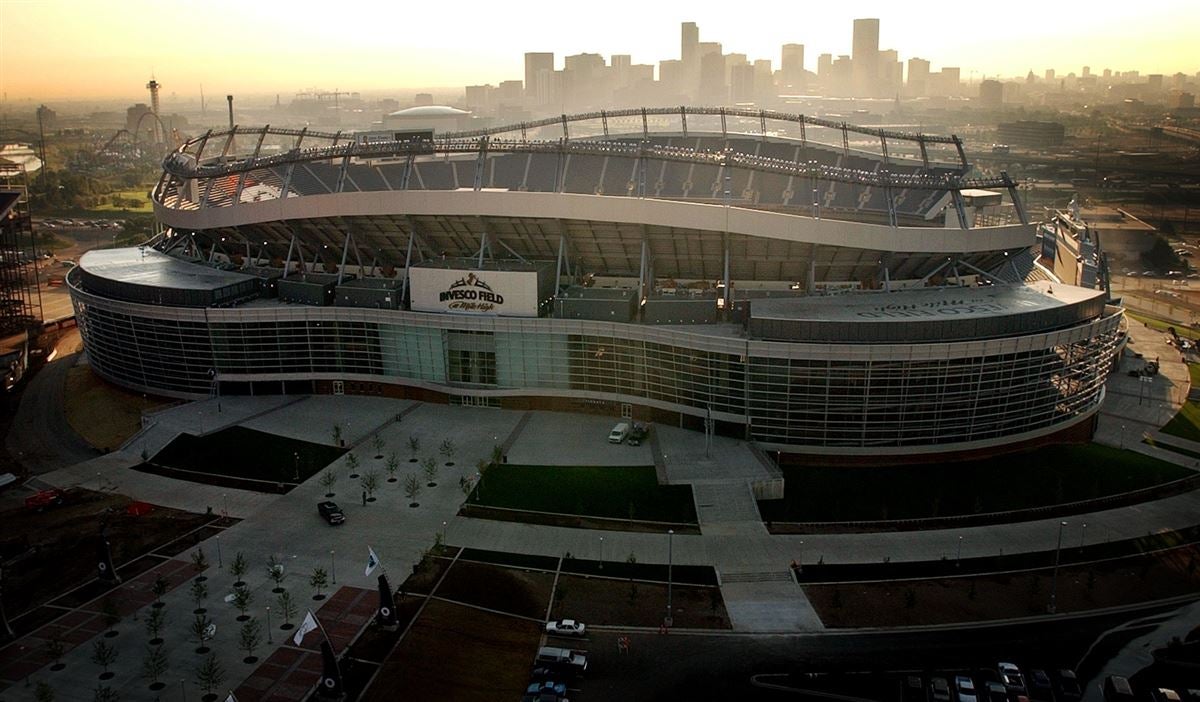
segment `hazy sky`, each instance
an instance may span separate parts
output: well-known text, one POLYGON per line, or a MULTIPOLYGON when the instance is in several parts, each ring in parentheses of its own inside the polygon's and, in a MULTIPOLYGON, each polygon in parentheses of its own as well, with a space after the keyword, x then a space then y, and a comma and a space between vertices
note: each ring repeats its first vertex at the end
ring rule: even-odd
POLYGON ((416 87, 455 86, 522 78, 524 51, 554 51, 560 68, 563 55, 583 52, 632 54, 634 64, 679 57, 679 22, 697 21, 702 41, 722 41, 725 50, 779 62, 779 46, 787 41, 806 44, 806 67, 814 71, 818 53, 850 54, 852 18, 881 18, 881 48, 897 48, 903 61, 915 55, 931 60, 934 66, 960 66, 964 80, 990 75, 1020 75, 1053 67, 1063 74, 1085 66, 1167 74, 1200 71, 1200 4, 1197 0, 1071 2, 1012 0, 1006 3, 874 1, 809 3, 796 0, 751 3, 602 0, 456 2, 343 0, 336 2, 141 0, 0 0, 0 87, 10 100, 121 97, 145 97, 144 85, 152 71, 168 93, 191 100, 203 84, 207 96, 235 93, 292 93, 308 87, 366 91, 397 89, 397 95, 416 87))

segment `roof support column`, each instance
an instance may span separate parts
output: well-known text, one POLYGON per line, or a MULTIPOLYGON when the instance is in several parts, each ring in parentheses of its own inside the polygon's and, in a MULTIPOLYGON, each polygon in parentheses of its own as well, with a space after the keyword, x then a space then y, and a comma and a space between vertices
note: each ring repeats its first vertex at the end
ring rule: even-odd
POLYGON ((641 246, 639 277, 637 307, 636 311, 637 317, 640 321, 643 307, 643 303, 646 298, 646 279, 648 268, 648 256, 646 235, 643 227, 641 246))
POLYGON ((643 131, 643 140, 648 140, 648 121, 646 108, 642 108, 641 111, 643 131))
POLYGON ((806 294, 813 294, 815 290, 816 275, 815 272, 817 255, 818 257, 819 246, 814 244, 811 249, 808 269, 806 279, 806 294))
MULTIPOLYGON (((246 179, 247 171, 243 170, 239 175, 238 182, 236 189, 235 196, 232 204, 236 206, 240 203, 241 197, 246 179)), ((266 125, 261 129, 251 160, 256 160, 259 156, 264 139, 268 132, 270 126, 266 125)))
POLYGON ((685 139, 688 135, 687 124, 687 114, 686 107, 682 106, 680 108, 680 112, 682 128, 682 134, 685 139))
POLYGON ((730 309, 731 295, 730 266, 730 236, 727 226, 723 239, 723 282, 724 286, 723 291, 723 297, 724 309, 728 311, 730 309))
POLYGON ((555 293, 557 294, 561 288, 561 274, 565 251, 565 235, 560 232, 556 265, 555 288, 555 293))
POLYGON ((483 258, 485 250, 487 247, 487 234, 486 230, 482 230, 480 237, 480 245, 478 253, 478 257, 477 268, 482 269, 483 258))
POLYGON ((405 260, 404 276, 401 285, 400 302, 403 306, 407 292, 415 233, 415 229, 410 225, 410 233, 405 260))

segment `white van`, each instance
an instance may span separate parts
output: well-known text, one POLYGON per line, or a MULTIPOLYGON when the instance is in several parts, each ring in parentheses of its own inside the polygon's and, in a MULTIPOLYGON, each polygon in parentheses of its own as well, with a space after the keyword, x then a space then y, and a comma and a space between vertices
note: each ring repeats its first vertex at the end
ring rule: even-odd
POLYGON ((630 425, 626 422, 622 422, 615 425, 611 431, 608 438, 608 442, 614 444, 620 444, 624 442, 628 435, 630 430, 630 425))

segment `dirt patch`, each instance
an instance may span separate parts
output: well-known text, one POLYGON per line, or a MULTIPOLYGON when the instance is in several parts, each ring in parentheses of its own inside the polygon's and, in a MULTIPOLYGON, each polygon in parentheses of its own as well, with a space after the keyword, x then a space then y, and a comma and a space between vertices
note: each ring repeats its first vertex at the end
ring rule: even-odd
POLYGON ((118 567, 213 520, 211 517, 160 507, 140 516, 132 516, 125 510, 131 502, 129 497, 78 489, 69 490, 66 505, 38 513, 20 507, 0 512, 0 523, 5 525, 0 535, 0 559, 19 559, 5 569, 5 605, 11 616, 15 616, 91 579, 95 573, 97 544, 102 525, 106 525, 114 562, 118 567))
MULTIPOLYGON (((805 586, 805 592, 825 625, 831 627, 886 627, 990 620, 1034 615, 1046 612, 1053 586, 1053 570, 1043 569, 1018 574, 873 583, 805 586)), ((1076 612, 1148 601, 1195 593, 1200 583, 1200 548, 1190 546, 1158 554, 1103 563, 1059 568, 1056 600, 1058 613, 1076 612)))
POLYGON ((65 412, 67 420, 74 431, 90 445, 102 451, 115 450, 141 429, 141 413, 161 407, 172 401, 126 390, 109 383, 98 376, 85 364, 78 364, 68 370, 65 388, 65 412))
POLYGON ((491 702, 502 699, 519 699, 526 688, 530 668, 540 640, 540 627, 535 623, 437 600, 430 602, 395 652, 384 664, 373 684, 360 698, 366 702, 390 702, 397 699, 452 700, 459 702, 491 702))
POLYGON ((459 512, 458 516, 533 524, 594 530, 623 531, 642 533, 664 533, 668 529, 674 529, 677 534, 701 534, 700 528, 694 524, 678 523, 646 522, 555 513, 535 512, 494 507, 464 503, 459 512))
MULTIPOLYGON (((658 627, 666 614, 667 584, 560 575, 551 618, 573 618, 595 625, 658 627)), ((682 586, 677 584, 672 587, 673 627, 681 628, 731 629, 731 625, 718 587, 682 586)))
POLYGON ((402 584, 400 591, 409 594, 428 594, 432 592, 433 588, 446 570, 450 566, 451 560, 446 558, 429 557, 419 562, 414 571, 402 584))
POLYGON ((441 597, 521 616, 541 619, 545 614, 554 580, 553 573, 512 569, 499 566, 458 561, 451 569, 436 594, 441 597))

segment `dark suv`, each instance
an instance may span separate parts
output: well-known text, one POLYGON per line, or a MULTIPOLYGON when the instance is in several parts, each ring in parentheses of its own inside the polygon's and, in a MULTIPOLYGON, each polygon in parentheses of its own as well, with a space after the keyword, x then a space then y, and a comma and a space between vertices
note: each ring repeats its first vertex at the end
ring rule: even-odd
POLYGON ((318 502, 318 510, 321 516, 331 525, 342 524, 345 520, 344 514, 338 505, 331 501, 318 502))

